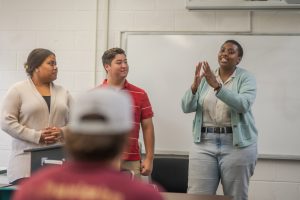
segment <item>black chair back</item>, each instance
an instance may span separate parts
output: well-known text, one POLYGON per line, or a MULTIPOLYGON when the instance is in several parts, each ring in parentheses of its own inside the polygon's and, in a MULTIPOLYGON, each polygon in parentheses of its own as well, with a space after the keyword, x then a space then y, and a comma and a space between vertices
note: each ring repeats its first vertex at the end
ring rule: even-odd
POLYGON ((151 176, 152 181, 154 184, 157 183, 161 186, 168 192, 186 193, 187 191, 188 173, 188 156, 172 156, 162 155, 160 156, 156 156, 153 162, 153 170, 151 176))

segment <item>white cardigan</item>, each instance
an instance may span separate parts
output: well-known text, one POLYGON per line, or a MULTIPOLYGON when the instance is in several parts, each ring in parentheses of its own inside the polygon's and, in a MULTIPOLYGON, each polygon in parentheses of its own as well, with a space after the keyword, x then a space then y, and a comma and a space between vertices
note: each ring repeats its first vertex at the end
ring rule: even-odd
POLYGON ((46 145, 39 144, 42 129, 53 126, 62 128, 64 131, 69 119, 69 111, 71 100, 69 92, 62 87, 52 83, 50 88, 51 96, 50 114, 46 102, 37 90, 32 81, 30 77, 29 79, 15 84, 9 89, 5 97, 4 97, 1 114, 1 129, 13 137, 12 142, 12 148, 8 168, 8 175, 9 183, 17 179, 30 176, 30 153, 24 153, 24 150, 44 146, 46 145))

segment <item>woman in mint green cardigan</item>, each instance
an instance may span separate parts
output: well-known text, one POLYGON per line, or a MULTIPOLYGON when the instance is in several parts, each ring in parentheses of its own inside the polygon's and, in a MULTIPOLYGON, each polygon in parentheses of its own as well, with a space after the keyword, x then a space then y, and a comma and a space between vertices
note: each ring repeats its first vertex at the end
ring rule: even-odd
POLYGON ((209 65, 206 61, 199 63, 196 67, 194 80, 192 86, 186 92, 182 99, 182 109, 184 113, 196 112, 193 123, 193 135, 194 143, 190 150, 189 161, 189 170, 188 193, 207 194, 215 194, 219 184, 221 181, 223 187, 224 195, 234 196, 234 200, 248 200, 248 189, 250 177, 253 175, 257 157, 257 131, 251 109, 256 96, 256 81, 253 75, 244 69, 237 67, 241 60, 243 55, 243 50, 240 44, 234 40, 228 40, 221 46, 218 56, 219 67, 216 71, 212 71, 209 65))

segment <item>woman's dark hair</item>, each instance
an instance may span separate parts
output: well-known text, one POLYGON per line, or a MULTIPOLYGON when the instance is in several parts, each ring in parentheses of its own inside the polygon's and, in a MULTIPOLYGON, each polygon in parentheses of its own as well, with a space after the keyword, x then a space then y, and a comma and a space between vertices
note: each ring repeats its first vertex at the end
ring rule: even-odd
POLYGON ((238 53, 239 57, 241 57, 242 59, 243 55, 243 49, 241 45, 240 46, 240 42, 239 44, 236 40, 229 40, 225 41, 223 45, 227 43, 231 43, 237 46, 238 48, 238 53))
POLYGON ((45 59, 51 55, 55 55, 53 52, 47 49, 39 48, 32 50, 30 54, 28 56, 27 61, 24 65, 26 72, 28 75, 28 76, 32 77, 34 70, 40 66, 45 60, 45 59))

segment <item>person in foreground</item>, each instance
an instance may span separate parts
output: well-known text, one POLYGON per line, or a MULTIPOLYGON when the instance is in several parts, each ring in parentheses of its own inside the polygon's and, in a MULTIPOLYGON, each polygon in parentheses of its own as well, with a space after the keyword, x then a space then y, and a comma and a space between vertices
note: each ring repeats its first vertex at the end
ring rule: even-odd
POLYGON ((25 69, 28 76, 27 80, 16 83, 10 88, 4 98, 1 113, 1 129, 13 137, 12 142, 11 154, 8 166, 8 179, 11 184, 16 184, 21 180, 30 175, 30 153, 23 150, 60 143, 63 138, 63 133, 69 118, 69 109, 71 97, 68 91, 62 87, 53 83, 56 80, 58 71, 55 54, 49 50, 40 48, 32 51, 29 55, 25 64, 25 69))
POLYGON ((251 109, 256 96, 256 81, 253 75, 244 69, 237 67, 241 60, 243 55, 243 50, 240 44, 234 40, 228 40, 221 46, 218 56, 219 67, 214 73, 207 62, 200 62, 196 67, 194 80, 192 86, 186 92, 182 99, 182 108, 183 112, 188 113, 195 112, 195 116, 193 124, 193 136, 194 142, 191 148, 189 159, 188 193, 207 194, 215 194, 220 181, 223 187, 224 195, 234 196, 234 200, 248 200, 248 193, 249 179, 253 175, 257 157, 257 131, 251 109))
POLYGON ((28 179, 23 181, 13 197, 14 200, 41 200, 45 199, 58 200, 68 199, 81 200, 162 200, 160 193, 151 185, 134 179, 126 174, 119 171, 119 161, 123 150, 126 146, 129 134, 133 127, 133 117, 131 109, 132 105, 131 98, 127 93, 108 88, 102 88, 97 90, 92 90, 78 97, 75 101, 71 111, 70 123, 65 136, 66 152, 68 153, 69 159, 61 166, 57 166, 45 167, 28 179))
POLYGON ((137 178, 141 175, 147 176, 151 174, 153 166, 154 148, 154 128, 152 119, 153 113, 151 105, 147 94, 144 90, 133 85, 129 83, 126 79, 129 69, 125 52, 122 48, 113 48, 104 52, 102 58, 102 62, 107 74, 107 78, 99 87, 104 87, 108 86, 116 88, 120 90, 124 90, 128 91, 132 98, 134 106, 132 111, 134 116, 134 127, 130 135, 128 148, 124 151, 122 159, 121 168, 127 170, 133 171, 137 178), (146 152, 145 159, 142 161, 140 153, 139 140, 138 142, 140 126, 142 127, 145 149, 146 152))

